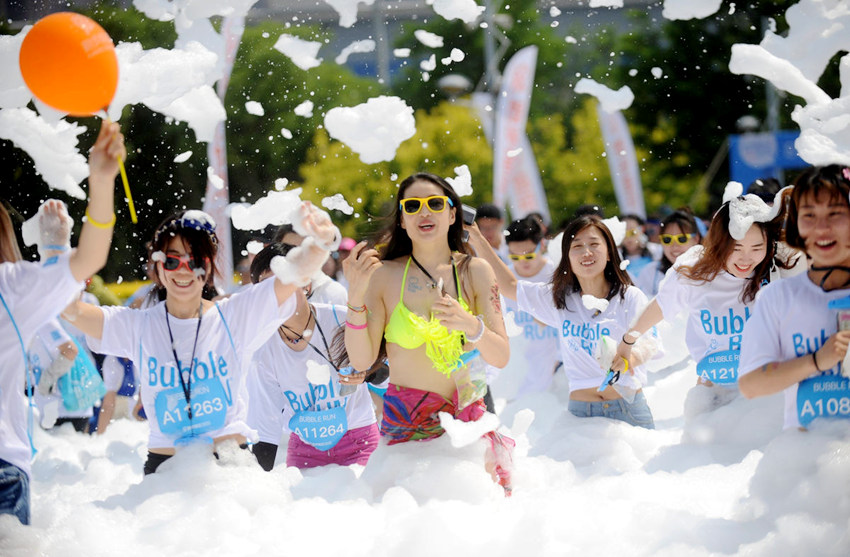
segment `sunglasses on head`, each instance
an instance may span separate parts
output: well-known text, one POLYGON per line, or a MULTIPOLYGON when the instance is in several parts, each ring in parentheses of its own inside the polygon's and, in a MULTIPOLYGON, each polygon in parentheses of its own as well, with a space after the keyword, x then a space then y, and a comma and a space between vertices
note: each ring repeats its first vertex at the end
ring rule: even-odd
POLYGON ((663 244, 669 245, 675 242, 676 244, 683 245, 687 243, 694 235, 693 233, 682 233, 680 234, 660 234, 660 239, 663 244))
POLYGON ((512 261, 529 261, 534 259, 537 257, 540 244, 535 245, 535 250, 529 253, 521 254, 509 254, 509 259, 512 261))
MULTIPOLYGON (((166 255, 165 261, 163 263, 163 269, 167 271, 176 271, 185 266, 188 271, 193 271, 197 268, 203 269, 203 266, 196 265, 194 259, 189 256, 181 256, 181 257, 170 255, 166 255)), ((205 262, 207 261, 206 257, 204 261, 205 262)))
POLYGON ((438 213, 444 211, 447 205, 453 207, 451 199, 444 195, 437 195, 424 198, 413 197, 402 199, 399 203, 400 208, 408 215, 416 214, 420 211, 424 204, 427 204, 429 211, 433 213, 438 213))

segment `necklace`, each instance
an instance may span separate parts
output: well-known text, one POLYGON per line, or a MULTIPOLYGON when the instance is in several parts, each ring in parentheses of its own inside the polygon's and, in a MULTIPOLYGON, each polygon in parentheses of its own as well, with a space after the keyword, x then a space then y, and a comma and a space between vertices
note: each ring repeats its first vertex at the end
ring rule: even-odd
MULTIPOLYGON (((431 282, 427 285, 432 289, 436 289, 439 287, 442 293, 445 293, 445 290, 442 286, 442 280, 438 281, 434 279, 432 275, 425 269, 411 253, 410 256, 411 259, 414 263, 426 276, 431 282)), ((452 265, 454 270, 454 262, 455 261, 451 260, 452 265)))
MULTIPOLYGON (((820 272, 827 271, 821 280, 819 285, 822 290, 826 291, 825 284, 828 279, 834 271, 838 270, 850 273, 850 267, 840 266, 827 266, 819 267, 811 264, 810 271, 820 272)), ((850 278, 843 284, 833 289, 842 289, 850 284, 850 278)))
POLYGON ((304 334, 309 327, 311 321, 313 317, 312 308, 311 308, 309 313, 307 322, 306 322, 302 331, 300 334, 284 324, 279 327, 279 331, 285 339, 293 345, 297 344, 304 339, 304 334), (291 337, 282 330, 285 329, 294 335, 295 335, 295 339, 291 337))

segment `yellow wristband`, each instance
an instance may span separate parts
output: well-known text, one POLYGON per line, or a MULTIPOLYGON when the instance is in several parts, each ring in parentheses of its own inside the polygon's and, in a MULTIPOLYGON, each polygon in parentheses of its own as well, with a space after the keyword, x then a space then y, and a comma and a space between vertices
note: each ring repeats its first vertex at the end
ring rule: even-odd
POLYGON ((95 227, 101 229, 109 229, 113 227, 116 221, 116 214, 113 212, 111 220, 107 223, 103 223, 98 221, 94 219, 90 216, 88 208, 86 208, 85 215, 87 221, 95 227))
POLYGON ((627 359, 623 357, 622 357, 625 367, 624 372, 628 372, 629 368, 629 363, 627 359))

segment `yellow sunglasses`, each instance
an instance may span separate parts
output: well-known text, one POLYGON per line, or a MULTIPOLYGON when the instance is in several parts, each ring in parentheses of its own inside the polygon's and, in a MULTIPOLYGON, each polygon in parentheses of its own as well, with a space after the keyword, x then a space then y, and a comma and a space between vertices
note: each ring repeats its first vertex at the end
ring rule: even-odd
POLYGON ((405 214, 411 215, 416 214, 420 211, 425 204, 427 204, 429 211, 433 213, 439 213, 444 211, 447 205, 453 207, 451 199, 444 195, 437 195, 424 198, 413 197, 402 199, 399 203, 399 207, 403 210, 405 214))
POLYGON ((683 245, 687 243, 694 235, 693 233, 683 233, 674 235, 672 234, 660 234, 659 237, 662 243, 666 245, 670 245, 675 241, 676 244, 683 245))
POLYGON ((529 261, 534 259, 537 257, 539 248, 540 248, 540 244, 537 244, 534 251, 529 253, 523 254, 509 254, 509 259, 512 261, 529 261))

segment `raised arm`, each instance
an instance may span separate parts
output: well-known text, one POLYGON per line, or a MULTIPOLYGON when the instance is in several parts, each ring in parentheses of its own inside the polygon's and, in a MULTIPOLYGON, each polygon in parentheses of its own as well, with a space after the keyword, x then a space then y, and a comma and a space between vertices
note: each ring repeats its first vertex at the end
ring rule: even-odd
POLYGON ((114 202, 114 182, 119 169, 117 157, 126 157, 123 136, 117 123, 103 121, 99 135, 89 157, 89 201, 77 248, 70 258, 69 264, 72 275, 78 281, 82 282, 101 269, 106 263, 115 223, 114 202))
POLYGON ((304 237, 302 244, 289 252, 283 261, 273 261, 271 267, 276 277, 274 288, 278 304, 282 304, 297 288, 309 284, 316 272, 320 270, 332 250, 336 249, 341 237, 338 229, 332 222, 328 214, 307 201, 303 201, 299 209, 299 221, 293 224, 304 237))
POLYGON ((495 279, 502 294, 512 300, 516 300, 517 296, 517 279, 510 269, 500 258, 481 233, 477 225, 473 223, 464 227, 469 233, 469 239, 468 243, 475 251, 477 256, 480 257, 489 263, 495 275, 495 279))
POLYGON ((67 306, 61 315, 66 320, 87 335, 97 339, 102 339, 104 322, 103 308, 77 300, 67 306))
POLYGON ((387 311, 382 300, 380 285, 388 282, 387 270, 379 258, 377 251, 368 247, 366 242, 360 242, 352 250, 349 256, 343 263, 345 277, 349 283, 348 300, 348 308, 344 341, 351 365, 358 371, 365 371, 371 368, 378 356, 387 318, 387 311))

